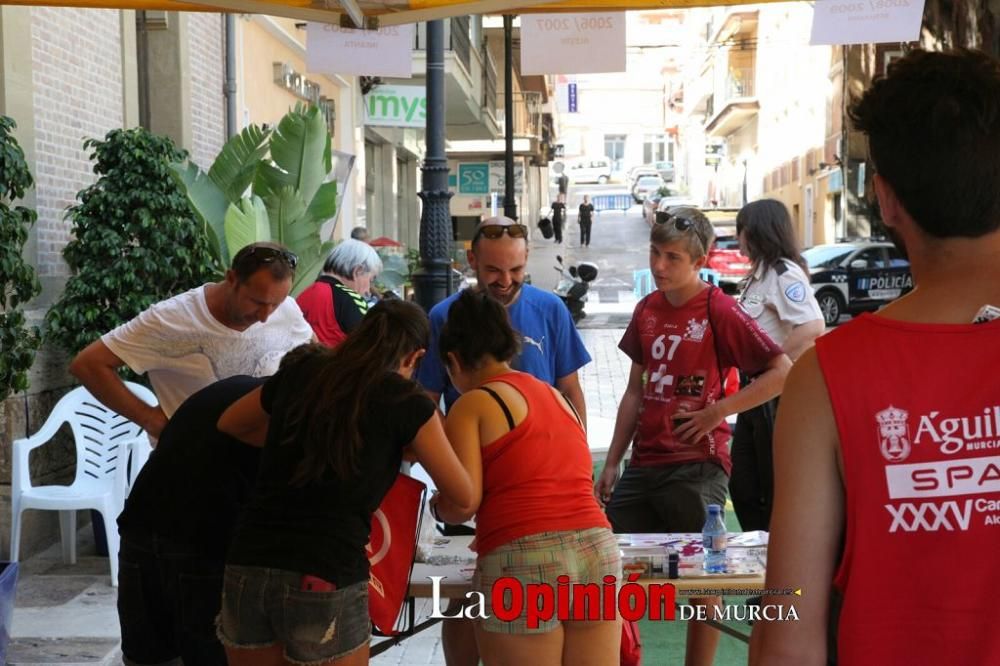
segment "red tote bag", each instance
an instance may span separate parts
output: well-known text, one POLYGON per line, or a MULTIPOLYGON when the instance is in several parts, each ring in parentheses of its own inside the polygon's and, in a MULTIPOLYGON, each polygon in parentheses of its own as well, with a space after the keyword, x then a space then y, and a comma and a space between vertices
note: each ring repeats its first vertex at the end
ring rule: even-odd
POLYGON ((641 666, 641 645, 638 622, 622 620, 622 634, 620 652, 620 662, 621 666, 641 666))
POLYGON ((391 636, 400 633, 395 627, 406 598, 414 560, 426 488, 425 484, 407 475, 400 473, 372 517, 370 539, 366 549, 370 565, 369 594, 369 612, 372 623, 382 635, 391 636))

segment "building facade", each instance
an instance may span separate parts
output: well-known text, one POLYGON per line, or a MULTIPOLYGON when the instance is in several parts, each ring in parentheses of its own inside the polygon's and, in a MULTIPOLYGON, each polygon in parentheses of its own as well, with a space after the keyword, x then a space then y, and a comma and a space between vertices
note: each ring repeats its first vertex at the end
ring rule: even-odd
MULTIPOLYGON (((674 107, 679 91, 679 73, 682 39, 685 33, 686 12, 678 10, 632 12, 626 13, 627 57, 626 72, 556 77, 559 113, 556 130, 561 157, 569 160, 605 157, 612 163, 612 179, 621 180, 630 167, 664 161, 675 161, 678 118, 674 107), (569 105, 567 89, 570 85, 575 86, 575 105, 569 105)), ((685 175, 679 172, 675 177, 679 186, 683 186, 685 175)))
POLYGON ((796 2, 691 10, 686 38, 688 57, 683 69, 684 109, 685 120, 682 131, 683 159, 693 199, 708 207, 736 208, 764 196, 785 202, 803 246, 834 240, 839 201, 831 190, 839 187, 833 158, 827 155, 828 136, 839 131, 840 125, 831 125, 830 110, 839 101, 831 74, 832 48, 807 45, 812 15, 812 8, 796 2))

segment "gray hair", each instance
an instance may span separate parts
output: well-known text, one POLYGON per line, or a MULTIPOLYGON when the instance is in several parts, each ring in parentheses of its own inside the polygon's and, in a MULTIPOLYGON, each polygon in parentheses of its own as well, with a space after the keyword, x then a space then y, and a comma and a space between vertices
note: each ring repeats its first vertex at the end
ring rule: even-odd
POLYGON ((330 253, 325 262, 323 268, 323 273, 341 276, 353 280, 356 269, 361 269, 363 273, 379 274, 383 266, 380 258, 375 250, 368 244, 358 240, 348 239, 338 244, 330 253))

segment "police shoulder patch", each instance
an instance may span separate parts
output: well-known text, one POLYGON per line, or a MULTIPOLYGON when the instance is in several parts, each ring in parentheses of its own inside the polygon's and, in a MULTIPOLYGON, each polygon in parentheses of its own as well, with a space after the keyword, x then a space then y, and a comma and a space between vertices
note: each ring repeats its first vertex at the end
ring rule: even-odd
POLYGON ((797 281, 786 288, 784 292, 787 297, 793 302, 800 303, 804 301, 806 297, 806 291, 803 283, 797 281))

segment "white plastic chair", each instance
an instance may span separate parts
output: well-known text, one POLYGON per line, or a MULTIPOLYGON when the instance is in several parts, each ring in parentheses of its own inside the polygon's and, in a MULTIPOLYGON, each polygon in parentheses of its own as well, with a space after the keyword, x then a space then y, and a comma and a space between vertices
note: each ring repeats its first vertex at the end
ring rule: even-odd
MULTIPOLYGON (((18 561, 22 513, 25 509, 56 510, 60 512, 60 526, 64 563, 76 564, 76 511, 83 509, 95 509, 103 517, 110 563, 112 585, 117 586, 119 540, 116 518, 122 511, 129 484, 149 455, 149 439, 141 427, 104 406, 85 388, 78 387, 61 398, 40 430, 30 437, 13 441, 11 504, 12 508, 11 561, 18 561), (71 485, 33 486, 30 479, 29 458, 30 451, 51 440, 64 422, 70 425, 76 446, 76 477, 71 485), (127 468, 132 453, 132 470, 127 468)), ((158 405, 156 396, 146 387, 127 381, 126 386, 138 397, 149 405, 158 405)))

